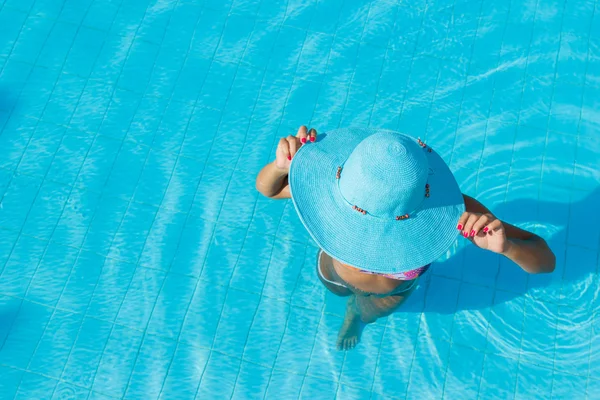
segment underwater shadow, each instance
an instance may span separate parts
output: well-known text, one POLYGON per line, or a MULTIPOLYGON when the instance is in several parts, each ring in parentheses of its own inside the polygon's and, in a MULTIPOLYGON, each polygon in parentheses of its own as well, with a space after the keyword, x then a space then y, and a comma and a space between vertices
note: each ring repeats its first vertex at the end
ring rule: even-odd
POLYGON ((18 96, 12 91, 6 88, 7 87, 0 86, 0 133, 3 127, 3 120, 7 118, 14 112, 17 110, 17 100, 18 96))
POLYGON ((518 226, 525 227, 536 225, 543 227, 537 231, 547 242, 556 255, 557 263, 555 271, 549 274, 528 274, 506 258, 477 248, 470 243, 465 244, 458 252, 445 261, 434 264, 420 286, 396 312, 452 314, 458 311, 490 308, 494 291, 498 290, 494 300, 495 305, 532 292, 535 298, 557 300, 570 295, 578 297, 570 301, 576 303, 577 299, 598 302, 597 285, 583 282, 591 276, 596 276, 598 259, 597 255, 598 241, 600 237, 600 213, 595 211, 600 203, 600 187, 582 199, 574 202, 565 203, 549 200, 539 201, 520 199, 501 204, 491 211, 498 217, 518 226), (579 246, 566 252, 567 242, 579 246))

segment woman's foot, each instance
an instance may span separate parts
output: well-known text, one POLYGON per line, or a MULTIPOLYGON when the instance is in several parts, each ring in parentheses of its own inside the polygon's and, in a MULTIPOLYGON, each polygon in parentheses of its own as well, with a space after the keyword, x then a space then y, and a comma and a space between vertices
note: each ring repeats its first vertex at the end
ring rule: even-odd
POLYGON ((355 295, 348 299, 345 317, 344 321, 338 335, 337 344, 337 350, 349 350, 355 347, 358 343, 363 329, 365 325, 361 320, 360 315, 356 312, 355 301, 355 295))

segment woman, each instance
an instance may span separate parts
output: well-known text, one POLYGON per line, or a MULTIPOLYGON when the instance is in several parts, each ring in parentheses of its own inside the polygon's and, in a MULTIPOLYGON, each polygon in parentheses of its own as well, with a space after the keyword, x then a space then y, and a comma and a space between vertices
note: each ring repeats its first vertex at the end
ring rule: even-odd
POLYGON ((396 132, 381 130, 356 128, 331 131, 317 138, 317 131, 302 126, 296 135, 279 140, 275 160, 260 171, 256 183, 257 190, 267 197, 278 199, 291 198, 302 222, 321 250, 318 255, 317 272, 320 279, 329 290, 340 296, 348 296, 345 319, 338 336, 337 347, 343 350, 351 349, 358 343, 363 326, 390 314, 412 293, 420 276, 426 272, 434 261, 447 252, 459 234, 479 247, 505 256, 530 273, 549 273, 555 269, 555 256, 542 238, 498 219, 477 200, 462 194, 449 168, 435 151, 421 141, 396 132))

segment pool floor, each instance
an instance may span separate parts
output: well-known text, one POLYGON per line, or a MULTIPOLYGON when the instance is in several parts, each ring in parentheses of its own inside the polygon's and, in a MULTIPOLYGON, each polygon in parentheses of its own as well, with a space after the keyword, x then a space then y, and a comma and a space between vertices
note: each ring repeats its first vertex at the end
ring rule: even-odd
POLYGON ((600 5, 587 0, 414 0, 0 0, 0 399, 8 399, 500 399, 600 399, 600 306, 598 273, 600 238, 600 5), (303 123, 322 132, 339 127, 368 126, 398 130, 422 138, 446 159, 465 193, 476 197, 501 218, 545 236, 557 256, 557 270, 551 275, 528 275, 506 260, 458 241, 446 259, 435 264, 400 311, 367 327, 358 348, 347 352, 335 351, 336 336, 344 315, 345 301, 327 292, 315 274, 317 248, 299 221, 290 202, 267 200, 254 191, 256 173, 273 158, 278 137, 294 133, 303 123))

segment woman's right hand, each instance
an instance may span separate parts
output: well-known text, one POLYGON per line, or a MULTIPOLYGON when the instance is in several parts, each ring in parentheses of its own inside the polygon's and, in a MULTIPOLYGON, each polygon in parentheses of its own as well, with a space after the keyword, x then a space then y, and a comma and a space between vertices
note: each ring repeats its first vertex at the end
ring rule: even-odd
POLYGON ((289 135, 289 136, 280 139, 276 152, 275 166, 280 169, 288 171, 293 157, 301 146, 315 141, 317 133, 315 129, 308 130, 306 126, 301 126, 298 131, 296 136, 289 135))

